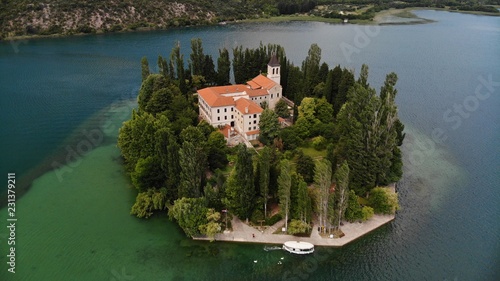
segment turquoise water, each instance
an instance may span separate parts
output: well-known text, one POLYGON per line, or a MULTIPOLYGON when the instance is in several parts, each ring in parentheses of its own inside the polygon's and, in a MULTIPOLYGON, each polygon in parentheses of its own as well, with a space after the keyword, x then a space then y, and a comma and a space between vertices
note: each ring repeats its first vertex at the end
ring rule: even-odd
MULTIPOLYGON (((495 280, 500 278, 500 227, 499 128, 500 86, 495 86, 488 97, 486 86, 481 89, 483 96, 474 103, 475 92, 482 78, 500 82, 500 18, 420 10, 417 15, 437 21, 432 24, 372 27, 310 23, 249 24, 179 29, 167 31, 34 40, 0 44, 1 154, 0 173, 16 172, 19 181, 34 182, 25 195, 17 200, 17 263, 15 276, 6 271, 5 227, 0 228, 0 280, 305 280, 495 280), (168 56, 175 40, 180 40, 187 58, 189 51, 189 39, 201 36, 206 53, 216 54, 218 48, 240 45, 255 47, 261 42, 284 45, 289 56, 297 65, 304 58, 311 43, 318 43, 322 49, 323 60, 331 65, 337 64, 358 70, 363 62, 370 66, 370 83, 379 88, 387 72, 394 71, 399 75, 397 103, 408 134, 405 145, 405 174, 399 186, 401 208, 394 222, 341 249, 320 249, 308 258, 288 255, 280 251, 264 252, 262 245, 251 245, 196 242, 186 238, 176 225, 161 215, 146 221, 135 219, 127 213, 136 195, 121 168, 115 137, 120 123, 127 119, 140 83, 140 58, 145 54, 153 67, 158 54, 168 56), (455 104, 465 104, 465 117, 453 112, 455 104), (439 128, 447 139, 440 144, 432 133, 439 128), (102 132, 94 145, 86 132, 102 132), (348 44, 357 50, 348 56, 342 51, 348 44), (362 32, 370 40, 356 41, 362 32), (451 121, 442 118, 449 108, 451 121), (69 157, 70 151, 76 151, 76 157, 69 157), (74 161, 63 166, 67 159, 74 161)), ((0 222, 5 223, 7 214, 4 207, 0 212, 0 222)))

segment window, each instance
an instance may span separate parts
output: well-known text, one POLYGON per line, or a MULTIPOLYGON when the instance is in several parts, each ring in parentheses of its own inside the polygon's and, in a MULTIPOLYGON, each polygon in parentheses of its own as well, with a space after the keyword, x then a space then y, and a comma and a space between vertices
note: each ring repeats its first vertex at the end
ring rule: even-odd
POLYGON ((279 97, 279 93, 277 93, 277 97, 279 97))
POLYGON ((224 112, 227 112, 227 108, 224 108, 224 112))
POLYGON ((232 114, 231 117, 232 120, 234 118, 232 114))
POLYGON ((217 113, 220 113, 220 109, 217 109, 217 113))
POLYGON ((253 129, 256 130, 256 126, 254 126, 253 129))
POLYGON ((220 117, 217 117, 217 120, 220 121, 220 117))
POLYGON ((273 94, 271 94, 271 98, 273 98, 273 94))
POLYGON ((250 125, 253 123, 249 122, 249 126, 250 125))
POLYGON ((254 118, 257 118, 257 116, 258 115, 254 114, 254 118))
POLYGON ((227 120, 227 116, 224 116, 224 119, 227 120))
POLYGON ((233 112, 233 107, 231 107, 231 112, 233 112))
POLYGON ((254 119, 253 124, 256 124, 256 120, 255 121, 254 119))

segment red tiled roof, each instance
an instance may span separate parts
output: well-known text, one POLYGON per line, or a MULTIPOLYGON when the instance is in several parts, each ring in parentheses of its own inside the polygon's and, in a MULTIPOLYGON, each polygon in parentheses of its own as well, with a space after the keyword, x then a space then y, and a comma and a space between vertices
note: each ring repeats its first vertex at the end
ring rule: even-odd
MULTIPOLYGON (((276 83, 262 74, 260 74, 251 80, 247 82, 247 85, 239 84, 235 85, 219 86, 205 88, 198 91, 198 95, 211 107, 216 107, 236 105, 233 97, 225 96, 225 94, 229 94, 240 93, 245 92, 249 97, 253 97, 264 96, 268 94, 268 90, 276 85, 276 83)), ((251 111, 258 111, 255 109, 251 111)), ((260 109, 259 113, 263 110, 260 109)), ((258 107, 260 106, 254 105, 258 107)))
POLYGON ((235 104, 236 109, 242 113, 243 114, 255 114, 260 113, 264 110, 263 109, 253 102, 249 100, 244 98, 241 98, 235 101, 236 105, 235 104), (248 112, 247 110, 248 108, 248 112))
POLYGON ((269 89, 275 86, 276 84, 274 81, 265 76, 261 74, 257 76, 250 81, 247 82, 248 85, 253 89, 258 89, 260 88, 269 89))
POLYGON ((255 89, 257 90, 248 89, 247 92, 250 97, 263 96, 267 95, 268 93, 269 92, 265 89, 255 89))
POLYGON ((227 106, 234 105, 234 99, 230 97, 226 97, 219 94, 211 88, 207 88, 199 90, 198 91, 198 95, 202 97, 202 98, 210 107, 214 107, 227 106))
POLYGON ((223 127, 223 128, 218 131, 221 132, 223 134, 225 138, 228 138, 230 133, 231 126, 227 124, 223 127))

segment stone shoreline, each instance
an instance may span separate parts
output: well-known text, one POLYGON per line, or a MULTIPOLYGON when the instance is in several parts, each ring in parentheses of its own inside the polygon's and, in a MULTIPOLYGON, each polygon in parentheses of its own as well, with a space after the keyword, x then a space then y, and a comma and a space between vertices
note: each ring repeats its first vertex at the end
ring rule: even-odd
MULTIPOLYGON (((382 226, 389 223, 395 219, 395 215, 374 215, 372 218, 362 223, 353 223, 345 222, 341 229, 345 236, 338 238, 325 238, 319 235, 317 224, 314 226, 310 237, 301 237, 284 234, 273 234, 276 230, 284 224, 284 219, 263 231, 261 231, 244 223, 237 218, 233 218, 232 222, 233 231, 229 231, 225 233, 216 234, 215 239, 217 241, 249 243, 272 244, 282 244, 287 241, 300 241, 312 243, 316 246, 337 247, 341 247, 357 239, 382 226)), ((193 237, 194 240, 211 240, 206 237, 193 237)))

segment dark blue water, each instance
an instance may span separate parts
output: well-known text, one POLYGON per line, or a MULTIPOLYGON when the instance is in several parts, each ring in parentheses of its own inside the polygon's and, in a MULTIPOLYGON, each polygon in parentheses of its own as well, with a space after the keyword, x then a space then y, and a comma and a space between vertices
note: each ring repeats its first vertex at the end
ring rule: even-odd
MULTIPOLYGON (((309 260, 295 259, 284 268, 249 268, 230 255, 204 268, 205 278, 212 280, 236 279, 243 276, 256 280, 293 276, 318 280, 498 280, 500 276, 500 158, 498 145, 500 141, 499 111, 500 107, 500 18, 420 10, 417 15, 437 21, 431 24, 372 27, 315 23, 297 23, 248 24, 195 28, 187 28, 157 32, 86 36, 55 39, 42 39, 0 44, 0 125, 1 173, 16 172, 20 176, 60 151, 69 137, 81 134, 78 127, 111 104, 134 97, 140 84, 140 57, 147 56, 154 71, 157 55, 168 56, 176 40, 180 40, 186 61, 189 54, 189 40, 195 37, 202 38, 206 53, 215 55, 220 47, 232 48, 238 45, 256 47, 260 43, 277 43, 285 47, 288 57, 299 66, 311 43, 317 43, 322 49, 323 60, 331 66, 338 64, 358 71, 364 62, 370 66, 370 83, 379 89, 386 74, 394 70, 399 76, 397 101, 401 118, 408 128, 405 149, 405 175, 399 186, 401 208, 395 222, 342 249, 321 250, 309 260), (492 85, 483 81, 493 81, 492 85)), ((260 246, 223 245, 225 251, 259 255, 260 246)), ((174 268, 153 268, 173 276, 183 276, 174 268)))

